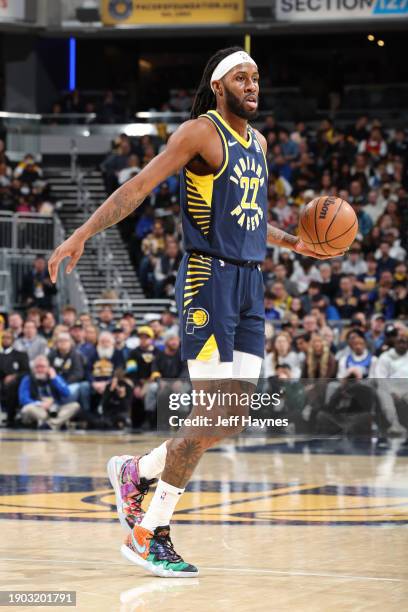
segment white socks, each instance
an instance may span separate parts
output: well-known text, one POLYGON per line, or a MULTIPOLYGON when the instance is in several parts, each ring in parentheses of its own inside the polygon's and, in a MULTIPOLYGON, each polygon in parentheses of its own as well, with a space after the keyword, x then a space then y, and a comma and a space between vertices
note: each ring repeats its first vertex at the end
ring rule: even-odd
POLYGON ((152 450, 146 455, 142 456, 139 461, 139 470, 140 476, 145 478, 148 480, 155 478, 161 474, 164 468, 167 454, 167 445, 165 441, 163 444, 157 447, 152 450))
POLYGON ((156 489, 147 511, 144 516, 140 526, 153 532, 159 526, 168 526, 178 501, 185 489, 180 489, 165 482, 160 479, 158 482, 156 489))

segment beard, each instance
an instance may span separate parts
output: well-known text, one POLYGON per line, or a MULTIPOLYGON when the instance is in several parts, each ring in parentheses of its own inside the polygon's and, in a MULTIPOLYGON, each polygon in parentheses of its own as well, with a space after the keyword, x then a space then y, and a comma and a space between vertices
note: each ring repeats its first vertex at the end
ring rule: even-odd
POLYGON ((97 352, 100 359, 111 359, 113 355, 114 351, 114 347, 109 347, 111 348, 105 347, 97 346, 97 352))
POLYGON ((239 99, 231 90, 226 87, 224 82, 224 87, 226 95, 226 102, 229 110, 234 114, 239 117, 243 119, 250 120, 256 119, 258 115, 258 108, 251 110, 246 110, 244 106, 244 101, 239 99))

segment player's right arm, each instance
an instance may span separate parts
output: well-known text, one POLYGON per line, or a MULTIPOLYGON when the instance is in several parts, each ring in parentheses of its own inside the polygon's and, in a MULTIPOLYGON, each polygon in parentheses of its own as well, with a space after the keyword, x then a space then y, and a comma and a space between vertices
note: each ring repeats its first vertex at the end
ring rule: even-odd
POLYGON ((139 174, 127 182, 118 189, 93 213, 91 217, 54 251, 48 263, 49 272, 52 282, 56 282, 59 266, 64 259, 69 257, 70 261, 67 267, 67 274, 72 271, 83 253, 85 242, 94 235, 121 221, 137 208, 158 184, 177 172, 191 160, 199 154, 207 161, 212 163, 208 156, 208 143, 213 135, 213 128, 209 121, 203 119, 189 120, 181 125, 169 139, 166 149, 152 160, 139 174))

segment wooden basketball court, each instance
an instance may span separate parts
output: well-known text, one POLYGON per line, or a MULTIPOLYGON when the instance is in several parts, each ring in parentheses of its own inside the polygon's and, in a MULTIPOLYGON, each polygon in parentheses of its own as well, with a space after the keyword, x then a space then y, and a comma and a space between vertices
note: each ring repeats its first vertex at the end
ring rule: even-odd
POLYGON ((158 437, 129 435, 4 431, 0 435, 1 462, 0 479, 0 562, 1 590, 76 590, 77 608, 82 611, 231 611, 363 611, 400 612, 406 609, 408 598, 408 453, 397 440, 390 451, 377 451, 367 443, 355 444, 345 441, 298 441, 252 438, 221 446, 206 454, 177 508, 171 532, 177 551, 201 569, 198 579, 159 579, 123 561, 119 551, 123 533, 115 514, 114 498, 105 471, 106 460, 113 454, 142 453, 161 441, 158 437))

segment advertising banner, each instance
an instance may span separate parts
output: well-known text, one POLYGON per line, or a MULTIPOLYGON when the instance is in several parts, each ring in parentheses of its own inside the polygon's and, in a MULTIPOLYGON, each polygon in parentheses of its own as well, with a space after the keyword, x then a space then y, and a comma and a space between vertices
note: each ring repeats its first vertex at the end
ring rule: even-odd
POLYGON ((236 23, 244 20, 244 0, 102 0, 101 8, 102 22, 106 25, 165 25, 221 23, 236 23))
POLYGON ((361 19, 368 20, 378 20, 386 18, 395 18, 408 17, 408 0, 276 0, 276 19, 279 21, 300 22, 316 22, 320 21, 349 20, 361 19))

